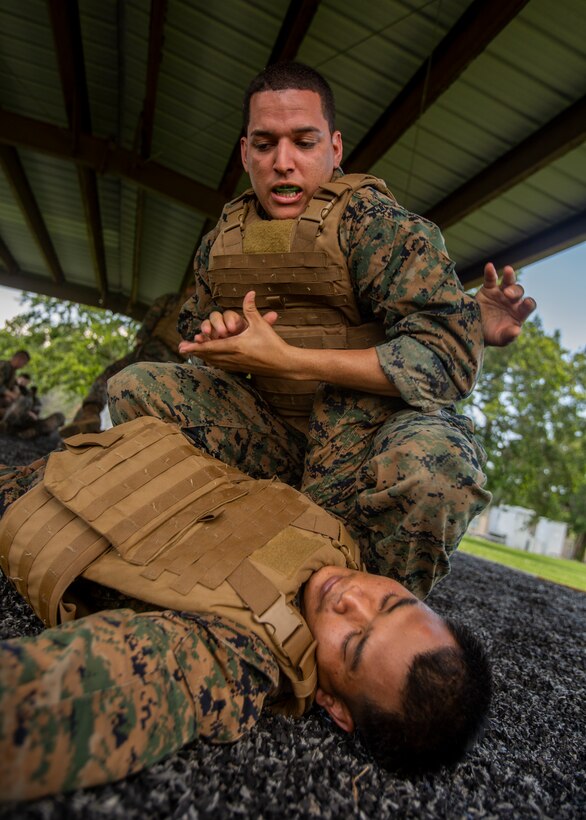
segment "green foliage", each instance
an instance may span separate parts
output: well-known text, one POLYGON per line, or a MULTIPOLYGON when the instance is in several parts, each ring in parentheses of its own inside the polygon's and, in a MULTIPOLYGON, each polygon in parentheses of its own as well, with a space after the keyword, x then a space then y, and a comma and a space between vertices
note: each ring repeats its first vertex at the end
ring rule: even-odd
POLYGON ((8 322, 0 332, 0 359, 9 359, 17 349, 26 348, 31 355, 31 360, 25 369, 32 377, 42 396, 58 386, 67 394, 82 398, 92 383, 107 365, 128 353, 134 345, 134 338, 139 326, 133 320, 108 311, 89 307, 40 295, 22 294, 23 312, 8 322))
POLYGON ((538 515, 567 522, 576 534, 586 533, 586 350, 572 354, 561 346, 558 332, 549 337, 544 331, 538 319, 527 324, 518 340, 507 348, 487 348, 482 375, 474 394, 463 406, 464 411, 473 417, 477 425, 477 433, 488 455, 487 474, 495 502, 523 506, 534 510, 538 515))

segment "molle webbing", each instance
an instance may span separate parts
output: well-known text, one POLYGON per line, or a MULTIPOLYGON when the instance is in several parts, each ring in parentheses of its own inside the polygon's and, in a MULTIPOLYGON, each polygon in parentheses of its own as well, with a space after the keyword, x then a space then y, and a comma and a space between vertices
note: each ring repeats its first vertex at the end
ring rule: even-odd
POLYGON ((75 617, 74 609, 62 596, 79 575, 159 608, 220 612, 250 628, 271 646, 296 700, 285 708, 298 714, 310 704, 316 682, 313 638, 302 616, 288 600, 297 592, 299 584, 288 563, 301 569, 310 557, 314 569, 317 554, 324 555, 328 563, 359 568, 359 555, 340 523, 295 490, 275 480, 252 480, 241 472, 198 452, 179 429, 153 418, 141 418, 102 433, 76 436, 66 440, 67 451, 51 454, 43 481, 11 506, 0 523, 0 566, 48 626, 75 617))
MULTIPOLYGON (((212 248, 208 273, 214 301, 222 309, 241 310, 243 296, 251 289, 255 290, 257 307, 261 310, 277 310, 279 317, 274 328, 288 344, 309 349, 366 349, 385 340, 384 328, 378 323, 362 323, 344 255, 339 245, 338 230, 342 215, 353 193, 361 187, 372 186, 392 197, 383 182, 374 177, 359 175, 347 175, 319 188, 303 213, 295 220, 263 220, 258 216, 250 190, 226 206, 224 213, 225 222, 212 248)), ((254 376, 252 382, 269 404, 285 417, 302 419, 310 413, 318 382, 254 376)))

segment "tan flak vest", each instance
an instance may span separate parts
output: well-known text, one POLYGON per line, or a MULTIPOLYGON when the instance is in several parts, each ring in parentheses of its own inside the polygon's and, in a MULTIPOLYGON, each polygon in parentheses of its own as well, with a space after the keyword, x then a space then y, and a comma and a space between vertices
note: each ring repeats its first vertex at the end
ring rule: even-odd
MULTIPOLYGON (((377 323, 363 324, 354 295, 346 258, 339 245, 338 232, 340 221, 353 193, 361 187, 371 186, 395 200, 383 181, 373 176, 352 174, 342 176, 319 188, 303 213, 295 220, 264 220, 259 217, 252 188, 223 208, 223 226, 211 248, 208 272, 214 302, 224 309, 240 310, 245 293, 254 288, 258 310, 276 309, 280 317, 274 328, 284 340, 294 346, 318 349, 364 349, 384 341, 383 327, 377 323)), ((306 418, 310 412, 317 383, 253 376, 253 383, 270 405, 289 420, 306 418)))
POLYGON ((326 565, 356 568, 361 564, 358 550, 341 523, 300 493, 276 480, 256 480, 196 450, 177 427, 146 416, 99 434, 81 434, 65 440, 67 451, 51 453, 43 481, 11 505, 0 523, 0 567, 47 626, 76 618, 75 581, 80 576, 161 609, 224 615, 258 635, 272 650, 283 674, 277 710, 299 715, 311 705, 316 687, 315 641, 294 601, 303 583, 316 571, 326 565))

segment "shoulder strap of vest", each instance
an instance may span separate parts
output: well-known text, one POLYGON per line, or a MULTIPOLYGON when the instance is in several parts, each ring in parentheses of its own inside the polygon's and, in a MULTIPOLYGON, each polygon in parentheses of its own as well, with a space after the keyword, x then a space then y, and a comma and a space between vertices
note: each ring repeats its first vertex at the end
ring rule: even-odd
POLYGON ((293 240, 292 251, 303 251, 314 247, 315 239, 321 232, 324 222, 338 201, 345 196, 349 199, 351 194, 362 187, 372 187, 395 199, 384 181, 372 175, 358 174, 347 174, 320 186, 314 195, 303 214, 299 218, 299 223, 293 240))
POLYGON ((222 228, 222 238, 225 251, 226 254, 241 254, 243 251, 243 228, 246 215, 251 200, 255 196, 252 188, 248 188, 238 197, 226 204, 223 210, 222 217, 224 224, 222 228))

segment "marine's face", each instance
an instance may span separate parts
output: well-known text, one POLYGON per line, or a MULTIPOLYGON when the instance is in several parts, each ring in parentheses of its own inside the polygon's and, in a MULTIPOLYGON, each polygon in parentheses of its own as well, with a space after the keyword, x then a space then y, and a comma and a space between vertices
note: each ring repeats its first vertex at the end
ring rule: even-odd
POLYGON ((250 102, 250 119, 246 136, 241 139, 242 162, 262 207, 274 219, 296 218, 303 212, 318 187, 331 179, 334 169, 340 164, 342 157, 342 140, 339 130, 331 134, 322 110, 321 99, 317 92, 305 90, 261 91, 253 95, 250 102))
POLYGON ((324 567, 311 577, 304 590, 304 615, 317 642, 318 684, 317 702, 328 710, 337 723, 349 732, 353 729, 353 722, 343 702, 364 694, 385 709, 399 710, 401 693, 411 663, 416 654, 456 645, 443 620, 396 581, 383 577, 336 567, 324 567))

